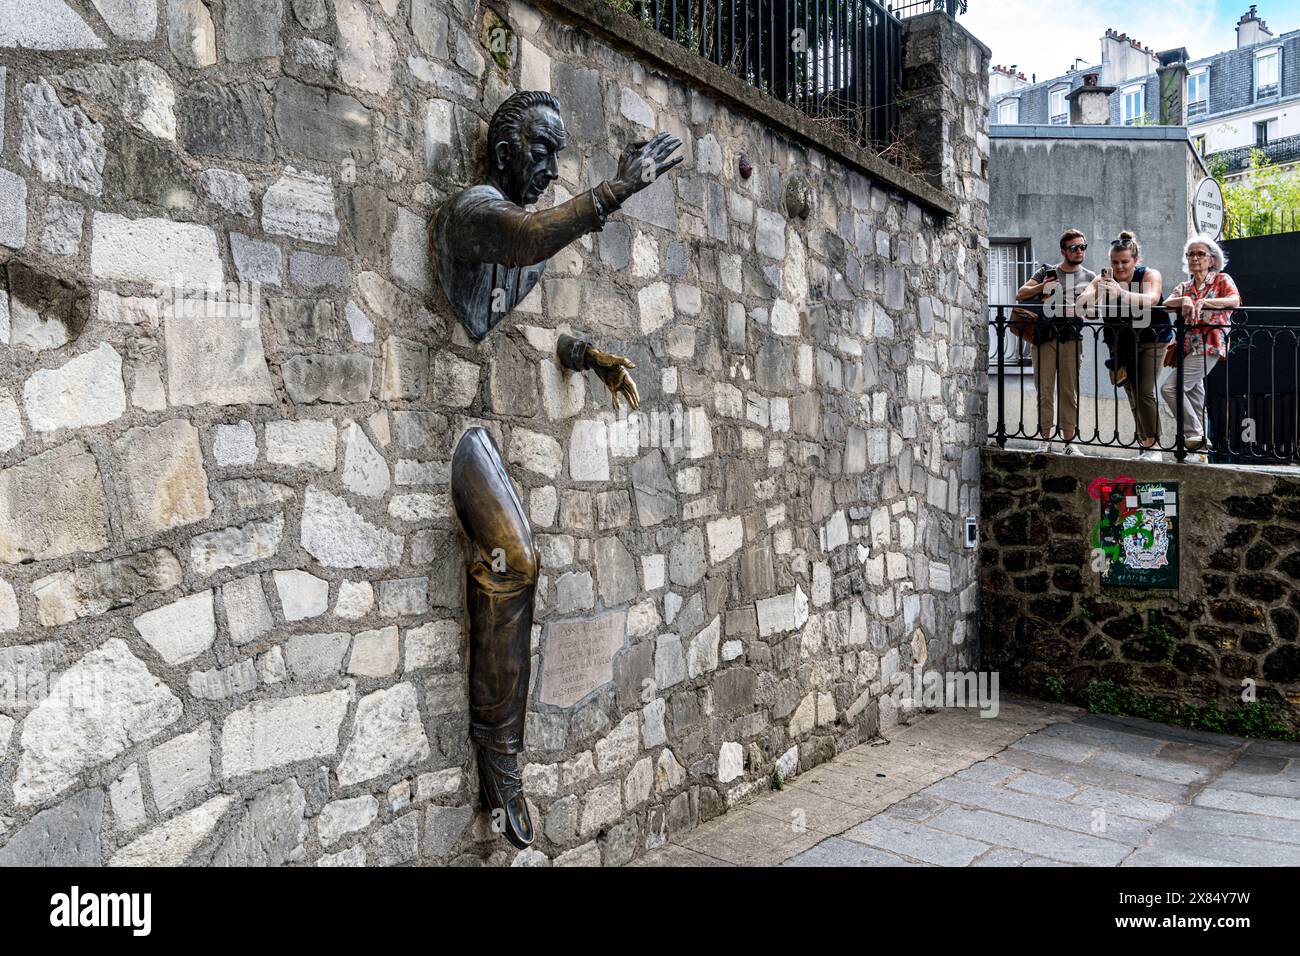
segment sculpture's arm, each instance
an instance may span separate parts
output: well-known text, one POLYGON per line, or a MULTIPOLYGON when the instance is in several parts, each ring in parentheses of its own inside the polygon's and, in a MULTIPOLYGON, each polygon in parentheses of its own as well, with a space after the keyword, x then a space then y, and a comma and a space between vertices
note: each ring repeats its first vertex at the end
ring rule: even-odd
POLYGON ((546 260, 583 235, 601 230, 607 216, 621 206, 608 182, 603 182, 594 188, 550 209, 530 212, 506 199, 486 201, 468 210, 459 227, 460 235, 452 237, 463 250, 460 254, 466 257, 512 267, 530 266, 546 260))
POLYGON ((627 370, 636 366, 625 357, 602 351, 587 341, 561 334, 557 342, 557 359, 562 367, 577 372, 592 370, 600 377, 610 392, 615 410, 619 410, 619 394, 623 395, 632 410, 639 409, 639 395, 636 385, 627 370))

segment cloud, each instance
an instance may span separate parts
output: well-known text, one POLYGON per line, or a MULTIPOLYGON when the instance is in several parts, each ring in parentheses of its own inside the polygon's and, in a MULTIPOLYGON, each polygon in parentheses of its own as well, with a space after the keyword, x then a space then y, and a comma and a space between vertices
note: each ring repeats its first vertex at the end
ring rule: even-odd
POLYGON ((960 22, 991 49, 993 64, 1014 65, 1027 76, 1035 73, 1040 81, 1064 74, 1078 56, 1091 65, 1100 64, 1100 40, 1108 27, 1127 34, 1155 52, 1186 46, 1193 60, 1235 47, 1235 15, 1227 12, 1225 0, 1160 0, 1142 4, 1109 0, 1080 0, 1069 8, 1045 6, 1038 0, 973 0, 960 22))

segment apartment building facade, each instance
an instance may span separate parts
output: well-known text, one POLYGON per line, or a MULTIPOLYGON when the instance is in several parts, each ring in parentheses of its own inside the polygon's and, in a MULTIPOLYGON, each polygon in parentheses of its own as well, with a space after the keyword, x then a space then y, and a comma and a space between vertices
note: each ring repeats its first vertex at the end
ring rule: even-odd
POLYGON ((1182 48, 1157 53, 1126 34, 1108 30, 1101 40, 1101 65, 1078 66, 1046 81, 1029 78, 1011 68, 994 66, 990 80, 991 125, 1070 125, 1068 95, 1095 74, 1101 87, 1112 89, 1109 103, 1112 125, 1182 125, 1201 154, 1224 165, 1228 178, 1242 175, 1249 169, 1251 151, 1259 147, 1277 164, 1300 163, 1300 28, 1274 34, 1253 3, 1237 22, 1235 48, 1192 60, 1182 48), (1161 67, 1180 75, 1181 96, 1161 107, 1161 67))

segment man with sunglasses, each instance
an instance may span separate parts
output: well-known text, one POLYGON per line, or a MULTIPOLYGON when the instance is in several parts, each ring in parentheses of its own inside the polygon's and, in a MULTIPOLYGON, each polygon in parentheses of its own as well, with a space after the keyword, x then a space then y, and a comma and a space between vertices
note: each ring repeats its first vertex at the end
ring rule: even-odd
POLYGON ((1060 437, 1067 455, 1081 455, 1073 441, 1077 434, 1083 321, 1074 299, 1095 279, 1095 273, 1082 265, 1088 246, 1084 233, 1074 228, 1065 230, 1060 239, 1061 261, 1053 266, 1042 266, 1017 292, 1017 301, 1044 302, 1043 314, 1033 323, 1033 354, 1034 382, 1038 400, 1038 433, 1045 442, 1054 436, 1054 420, 1058 420, 1060 437))

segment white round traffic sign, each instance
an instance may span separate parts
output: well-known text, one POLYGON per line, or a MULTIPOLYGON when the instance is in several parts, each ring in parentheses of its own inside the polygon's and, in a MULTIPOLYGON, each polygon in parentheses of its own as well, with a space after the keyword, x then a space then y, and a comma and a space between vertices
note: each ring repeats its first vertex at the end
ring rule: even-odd
POLYGON ((1193 200, 1193 221, 1198 234, 1207 235, 1217 240, 1221 232, 1224 221, 1224 200, 1222 190, 1217 180, 1208 176, 1198 184, 1193 200))

